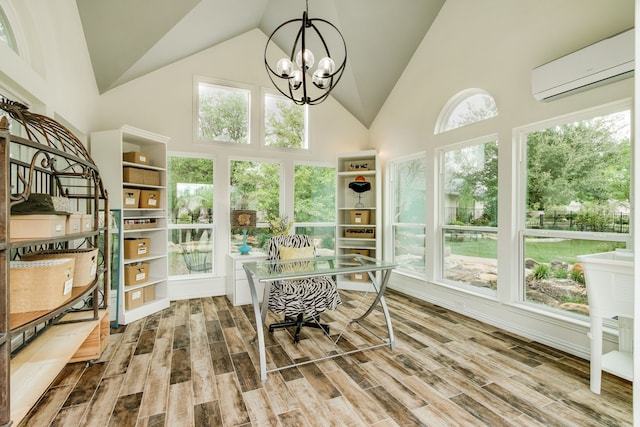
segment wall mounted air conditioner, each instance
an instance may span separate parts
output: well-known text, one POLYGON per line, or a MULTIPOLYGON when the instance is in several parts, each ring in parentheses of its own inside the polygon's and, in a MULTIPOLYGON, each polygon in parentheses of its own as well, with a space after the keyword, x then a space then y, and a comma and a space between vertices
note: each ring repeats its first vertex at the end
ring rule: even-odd
POLYGON ((634 28, 600 41, 550 62, 532 69, 532 93, 536 100, 547 101, 633 76, 634 70, 634 28))

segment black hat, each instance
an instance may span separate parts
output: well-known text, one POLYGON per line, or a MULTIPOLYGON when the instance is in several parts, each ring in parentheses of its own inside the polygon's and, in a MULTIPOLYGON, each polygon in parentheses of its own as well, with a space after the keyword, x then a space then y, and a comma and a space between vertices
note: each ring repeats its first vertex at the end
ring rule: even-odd
POLYGON ((31 193, 26 201, 17 204, 11 207, 11 215, 43 214, 66 215, 68 212, 60 211, 56 211, 52 198, 49 194, 39 193, 31 193))

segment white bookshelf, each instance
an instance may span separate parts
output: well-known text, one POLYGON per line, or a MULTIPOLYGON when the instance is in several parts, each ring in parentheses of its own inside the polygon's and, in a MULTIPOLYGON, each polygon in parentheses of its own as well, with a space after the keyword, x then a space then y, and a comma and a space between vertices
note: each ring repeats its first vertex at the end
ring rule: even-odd
POLYGON ((121 209, 120 228, 118 249, 120 261, 118 287, 117 292, 112 292, 112 306, 117 306, 117 320, 119 324, 127 324, 169 307, 168 290, 168 246, 166 173, 167 161, 167 137, 125 125, 118 129, 95 132, 91 134, 90 144, 92 156, 102 171, 108 171, 103 180, 110 196, 110 205, 112 209, 121 209), (124 188, 159 191, 159 207, 150 208, 128 207, 123 204, 124 188), (122 170, 126 167, 133 167, 145 171, 153 171, 159 173, 160 178, 159 185, 153 185, 124 182, 122 170), (150 238, 149 252, 143 257, 127 259, 124 256, 124 238, 150 238), (125 266, 139 262, 148 263, 149 267, 146 281, 140 284, 125 286, 124 281, 125 266), (122 155, 127 152, 142 152, 147 154, 149 159, 148 165, 124 161, 122 155), (140 307, 128 308, 125 303, 127 297, 132 295, 143 297, 143 303, 140 307), (141 228, 127 229, 124 224, 129 221, 148 222, 153 226, 141 228))
MULTIPOLYGON (((357 251, 366 251, 370 257, 377 258, 382 257, 382 233, 381 179, 379 158, 375 149, 356 152, 342 153, 337 154, 336 203, 337 212, 336 249, 336 254, 348 254, 357 251), (348 186, 353 182, 364 182, 370 183, 370 190, 358 193, 348 186), (366 223, 360 214, 354 218, 355 212, 368 216, 366 223)), ((351 277, 343 276, 338 279, 339 287, 343 289, 367 290, 371 288, 369 280, 355 280, 351 277)))

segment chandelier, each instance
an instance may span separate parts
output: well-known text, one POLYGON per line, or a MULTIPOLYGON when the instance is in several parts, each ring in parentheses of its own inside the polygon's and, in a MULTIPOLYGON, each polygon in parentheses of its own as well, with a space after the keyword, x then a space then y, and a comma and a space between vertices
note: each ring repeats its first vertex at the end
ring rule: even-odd
POLYGON ((312 19, 308 17, 308 0, 306 0, 306 9, 303 13, 302 19, 293 19, 285 22, 276 28, 270 36, 266 44, 264 57, 266 69, 270 79, 278 91, 298 105, 308 104, 313 105, 318 104, 325 100, 339 81, 345 69, 347 57, 346 46, 343 36, 335 26, 326 20, 316 18, 312 19), (274 67, 270 66, 267 58, 270 48, 275 49, 274 37, 282 40, 287 34, 291 34, 298 25, 300 25, 290 50, 290 56, 279 59, 274 67), (337 52, 331 53, 326 38, 330 42, 335 44, 337 52), (322 35, 319 28, 326 32, 322 35))

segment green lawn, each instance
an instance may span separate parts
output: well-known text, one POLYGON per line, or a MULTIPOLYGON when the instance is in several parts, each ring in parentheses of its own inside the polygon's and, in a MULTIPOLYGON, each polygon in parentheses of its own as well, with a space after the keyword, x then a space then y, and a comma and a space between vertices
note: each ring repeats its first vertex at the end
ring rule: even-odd
MULTIPOLYGON (((568 239, 540 238, 528 239, 525 248, 525 258, 531 258, 540 263, 547 263, 551 261, 563 261, 570 264, 575 264, 577 255, 594 253, 612 251, 616 248, 623 248, 627 245, 623 243, 586 240, 568 239)), ((493 258, 497 258, 497 243, 496 239, 480 238, 476 240, 466 238, 462 241, 453 241, 448 239, 446 245, 450 246, 452 254, 476 257, 493 258)))

